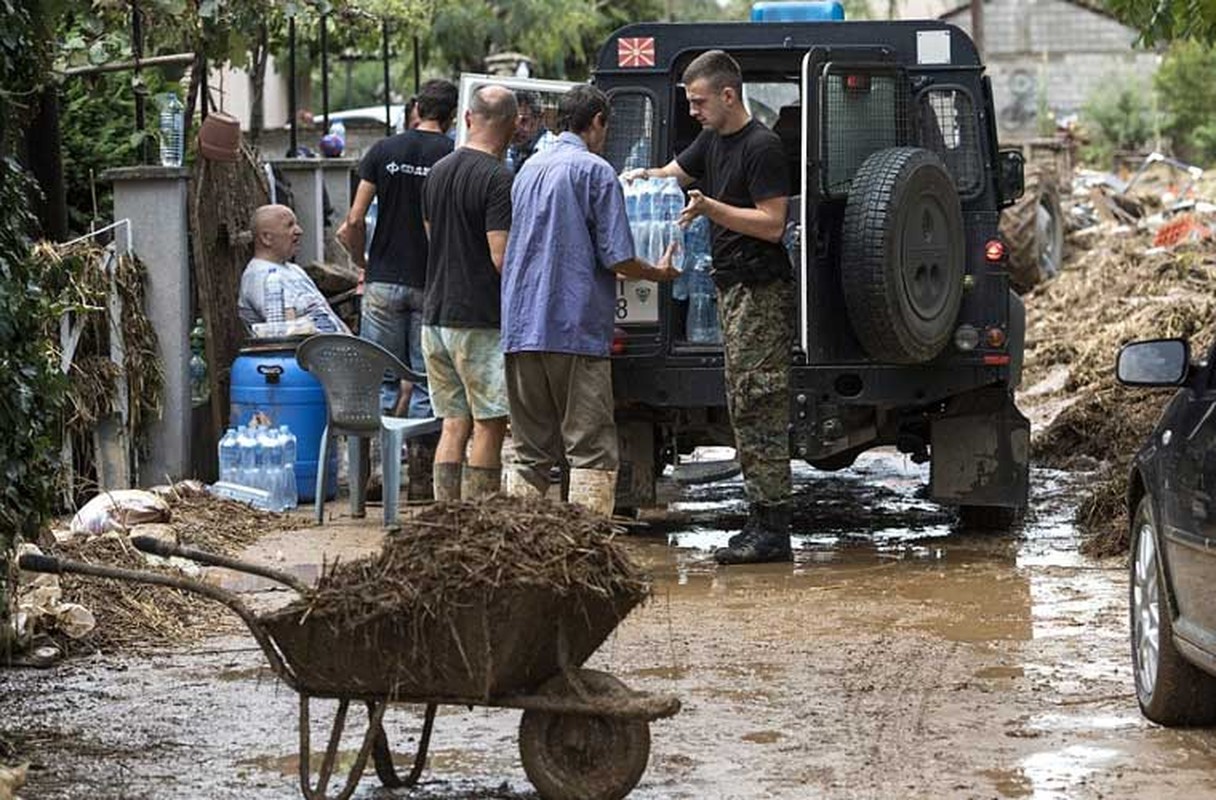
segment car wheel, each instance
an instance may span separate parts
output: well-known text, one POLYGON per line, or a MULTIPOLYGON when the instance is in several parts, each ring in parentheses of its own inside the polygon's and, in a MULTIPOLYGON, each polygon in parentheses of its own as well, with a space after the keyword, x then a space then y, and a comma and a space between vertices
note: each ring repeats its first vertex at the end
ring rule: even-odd
POLYGON ((1012 286, 1020 295, 1058 274, 1063 260, 1064 232, 1064 218, 1059 196, 1059 190, 1054 172, 1037 166, 1032 166, 1026 169, 1024 194, 1014 205, 1002 211, 1000 230, 1009 247, 1008 267, 1012 286))
POLYGON ((1216 722, 1216 679, 1187 662, 1173 644, 1172 612, 1169 602, 1164 568, 1159 547, 1160 542, 1151 496, 1146 494, 1139 503, 1131 523, 1130 623, 1132 662, 1138 700, 1143 714, 1149 719, 1165 726, 1206 725, 1216 722))

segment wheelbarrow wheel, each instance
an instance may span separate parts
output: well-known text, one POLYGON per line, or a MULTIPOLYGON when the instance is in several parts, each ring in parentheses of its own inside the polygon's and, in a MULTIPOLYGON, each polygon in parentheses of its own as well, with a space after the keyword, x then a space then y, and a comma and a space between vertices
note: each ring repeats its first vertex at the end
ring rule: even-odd
MULTIPOLYGON (((650 743, 649 724, 646 720, 528 710, 522 716, 520 731, 520 754, 526 774, 544 800, 618 800, 625 797, 638 783, 647 766, 650 743)), ((603 672, 583 669, 578 671, 575 681, 580 689, 594 697, 629 694, 628 688, 616 678, 603 672)), ((564 674, 546 682, 539 694, 560 697, 574 695, 578 691, 564 674)))

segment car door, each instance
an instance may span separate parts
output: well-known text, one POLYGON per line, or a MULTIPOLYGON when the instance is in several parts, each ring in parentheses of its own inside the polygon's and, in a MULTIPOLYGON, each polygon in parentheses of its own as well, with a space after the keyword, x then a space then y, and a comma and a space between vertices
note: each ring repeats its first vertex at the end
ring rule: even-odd
POLYGON ((1173 403, 1158 436, 1158 443, 1163 449, 1160 508, 1166 560, 1179 616, 1174 628, 1178 634, 1210 651, 1216 651, 1216 395, 1215 372, 1206 367, 1196 377, 1194 388, 1173 403))

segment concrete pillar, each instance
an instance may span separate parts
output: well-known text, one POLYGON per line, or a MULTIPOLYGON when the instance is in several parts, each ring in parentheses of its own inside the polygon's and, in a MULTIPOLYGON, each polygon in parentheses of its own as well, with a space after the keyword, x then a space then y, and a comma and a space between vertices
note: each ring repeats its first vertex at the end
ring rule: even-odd
POLYGON ((187 213, 188 170, 179 167, 141 166, 108 170, 101 176, 114 185, 114 219, 130 219, 130 226, 119 226, 116 244, 123 249, 129 244, 148 270, 145 310, 158 336, 158 349, 165 376, 161 418, 149 424, 150 449, 145 461, 137 465, 135 480, 138 486, 149 486, 190 475, 191 405, 189 371, 189 336, 192 298, 187 213))
POLYGON ((342 158, 296 158, 271 160, 274 167, 281 170, 292 191, 294 208, 298 221, 304 232, 297 255, 297 262, 302 265, 324 260, 326 237, 331 238, 349 209, 352 198, 350 187, 350 173, 357 163, 356 159, 342 158), (332 227, 328 232, 324 227, 323 193, 327 193, 333 210, 330 220, 332 227))

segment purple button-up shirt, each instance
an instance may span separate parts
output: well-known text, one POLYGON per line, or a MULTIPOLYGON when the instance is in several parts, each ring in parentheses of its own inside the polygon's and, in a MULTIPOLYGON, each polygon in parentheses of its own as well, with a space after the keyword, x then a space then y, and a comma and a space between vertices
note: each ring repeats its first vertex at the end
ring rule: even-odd
POLYGON ((502 273, 502 339, 504 352, 551 352, 608 357, 613 335, 617 280, 612 267, 634 257, 634 245, 626 214, 623 191, 611 166, 600 156, 590 153, 580 136, 564 131, 553 147, 530 158, 515 178, 512 192, 513 220, 502 273))

